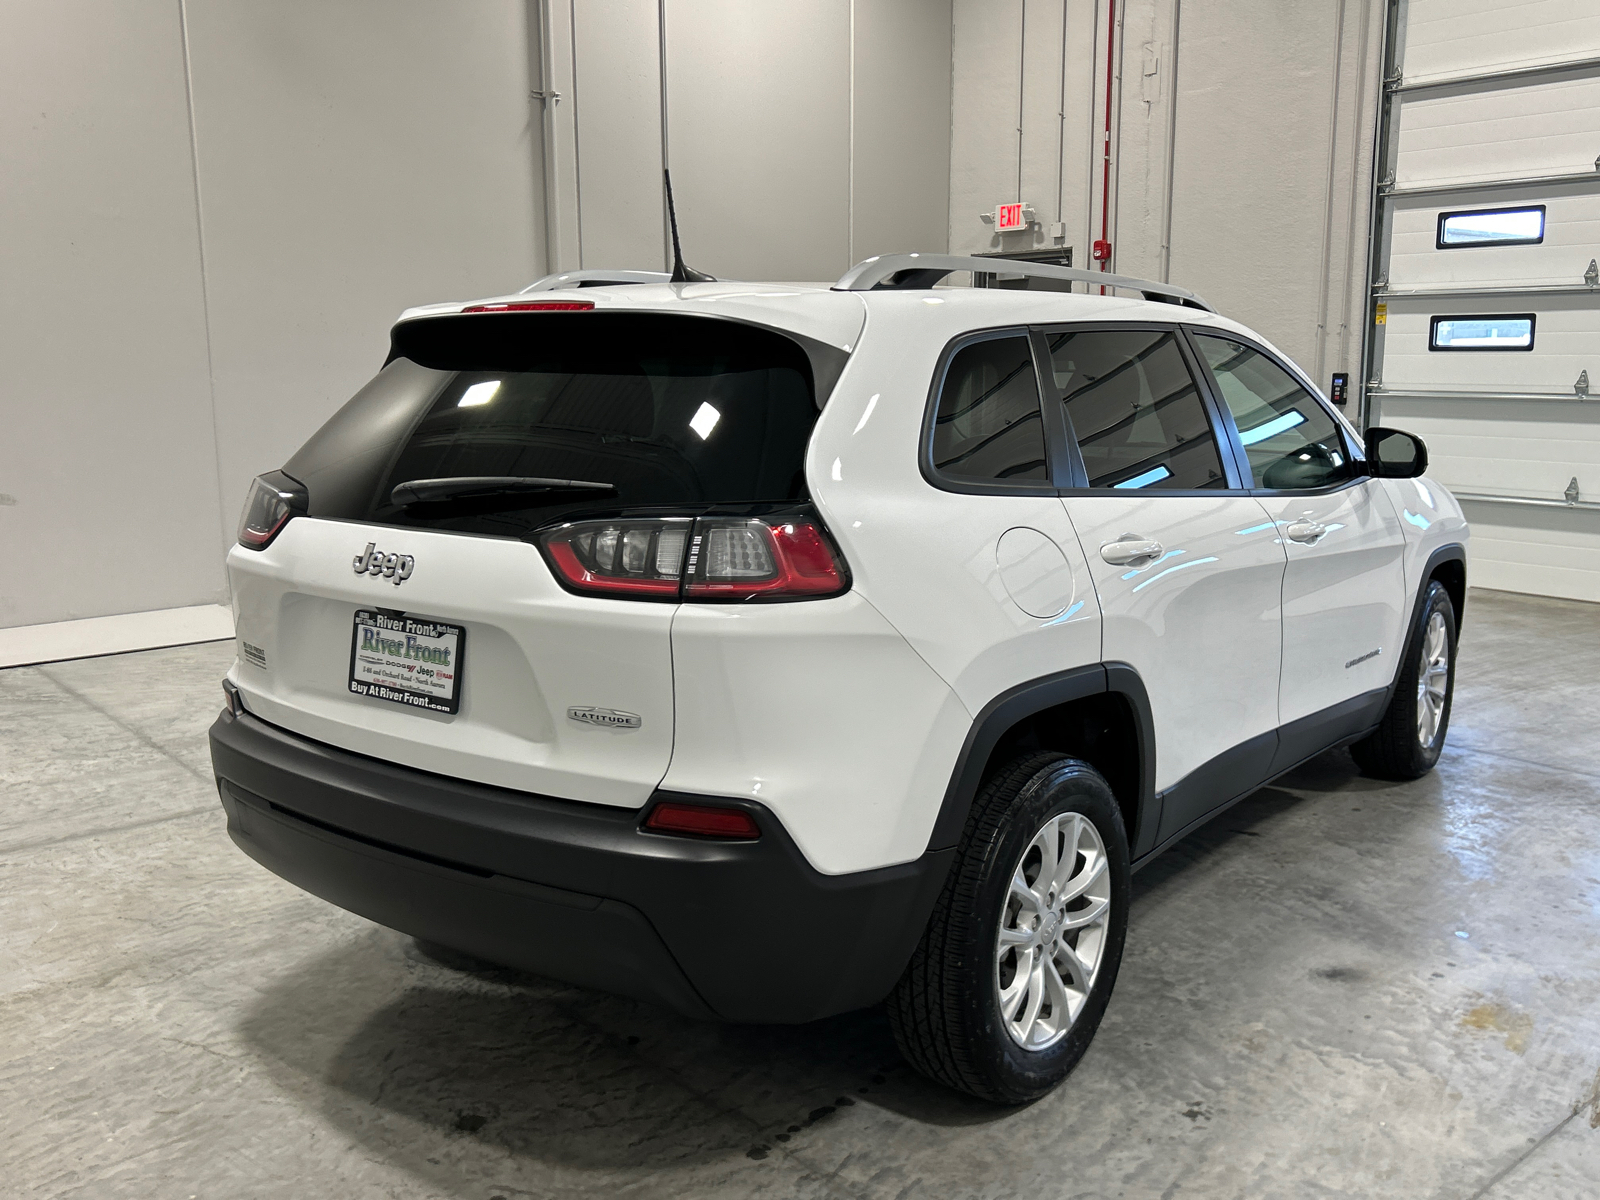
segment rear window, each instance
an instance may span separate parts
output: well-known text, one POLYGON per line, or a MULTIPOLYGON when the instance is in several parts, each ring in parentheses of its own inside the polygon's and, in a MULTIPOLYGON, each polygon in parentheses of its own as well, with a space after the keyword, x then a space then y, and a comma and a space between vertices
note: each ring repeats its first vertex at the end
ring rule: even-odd
POLYGON ((1047 478, 1045 446, 1038 386, 1029 339, 1024 335, 991 338, 966 345, 953 356, 946 373, 935 418, 931 449, 934 468, 944 476, 962 480, 993 482, 1043 481, 1047 478))
POLYGON ((801 346, 777 333, 722 320, 681 316, 587 313, 453 315, 410 322, 396 329, 391 363, 283 468, 308 488, 311 515, 517 537, 574 514, 649 510, 702 511, 710 507, 806 499, 803 458, 817 414, 810 361, 801 346), (403 483, 451 481, 401 493, 411 501, 397 504, 392 493, 403 483))

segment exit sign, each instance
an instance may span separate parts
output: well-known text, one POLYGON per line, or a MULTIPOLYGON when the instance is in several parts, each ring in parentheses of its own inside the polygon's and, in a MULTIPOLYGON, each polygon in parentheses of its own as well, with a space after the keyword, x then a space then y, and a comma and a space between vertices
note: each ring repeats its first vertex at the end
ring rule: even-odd
POLYGON ((996 232, 1009 232, 1020 231, 1026 228, 1028 223, 1025 216, 1025 205, 1019 202, 999 205, 996 214, 996 232))

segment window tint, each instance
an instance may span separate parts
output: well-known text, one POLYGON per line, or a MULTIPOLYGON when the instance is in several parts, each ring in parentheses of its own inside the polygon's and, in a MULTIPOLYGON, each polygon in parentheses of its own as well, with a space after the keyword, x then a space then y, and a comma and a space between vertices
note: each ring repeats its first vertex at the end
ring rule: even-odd
POLYGON ((1204 489, 1227 487, 1210 419, 1172 331, 1093 330, 1048 333, 1053 373, 1080 448, 1091 487, 1204 489))
POLYGON ((1539 244, 1543 238, 1545 218, 1545 205, 1510 209, 1478 210, 1462 212, 1443 212, 1439 213, 1436 246, 1440 249, 1458 247, 1527 244, 1539 244))
POLYGON ((1532 350, 1534 343, 1535 314, 1530 314, 1454 317, 1435 317, 1431 319, 1429 349, 1433 351, 1464 351, 1532 350))
POLYGON ((1029 341, 1024 335, 991 339, 967 345, 952 358, 941 390, 932 441, 932 455, 935 468, 947 476, 986 480, 1043 480, 1047 478, 1044 440, 1038 388, 1029 341))
POLYGON ((391 524, 520 536, 550 522, 588 511, 792 500, 805 497, 804 454, 817 415, 808 357, 796 343, 775 333, 727 321, 663 315, 538 313, 453 316, 408 322, 395 331, 394 361, 291 460, 284 470, 309 488, 311 513, 391 524), (395 504, 390 493, 401 482, 487 477, 586 482, 589 488, 500 489, 395 504))
POLYGON ((1305 388, 1272 359, 1232 339, 1201 334, 1196 339, 1212 370, 1243 443, 1256 487, 1282 490, 1322 488, 1356 476, 1337 423, 1305 388))

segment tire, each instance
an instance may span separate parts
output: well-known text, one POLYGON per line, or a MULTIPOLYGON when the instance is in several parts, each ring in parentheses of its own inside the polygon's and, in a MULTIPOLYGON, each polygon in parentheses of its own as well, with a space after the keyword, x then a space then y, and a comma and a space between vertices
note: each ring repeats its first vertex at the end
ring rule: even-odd
POLYGON ((1083 1056, 1099 1024, 1115 982, 1126 934, 1131 876, 1126 836, 1118 804, 1103 777, 1085 762, 1057 753, 1033 753, 1008 763, 991 776, 975 800, 954 861, 920 943, 885 1007, 901 1053, 920 1073, 941 1084, 1002 1105, 1037 1100, 1061 1082, 1083 1056), (1054 897, 1043 883, 1043 847, 1054 844, 1063 869, 1067 858, 1059 849, 1075 835, 1076 845, 1071 868, 1053 877, 1066 880, 1065 898, 1054 897), (1010 883, 1020 868, 1034 898, 1023 904, 1010 883), (1046 959, 1058 978, 1079 986, 1058 988, 1044 974, 1046 959), (1018 978, 1023 953, 1037 967, 1018 978), (1063 924, 1084 923, 1050 936, 1064 915, 1063 924), (1038 1019, 1026 1022, 1031 1003, 1038 1019), (1002 921, 1009 932, 1002 948, 1002 921))
POLYGON ((1373 777, 1398 781, 1413 780, 1429 772, 1436 765, 1447 735, 1455 672, 1457 633, 1455 607, 1443 585, 1435 581, 1429 583, 1416 623, 1411 631, 1391 701, 1376 731, 1351 746, 1351 753, 1362 772, 1373 777))

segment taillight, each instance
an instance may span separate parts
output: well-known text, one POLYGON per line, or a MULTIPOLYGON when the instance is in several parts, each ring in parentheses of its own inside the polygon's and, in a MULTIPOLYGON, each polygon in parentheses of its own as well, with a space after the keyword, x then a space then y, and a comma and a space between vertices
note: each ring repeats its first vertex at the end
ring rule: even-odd
POLYGON ((787 520, 774 525, 761 520, 727 521, 708 518, 697 523, 685 577, 687 599, 727 599, 738 600, 780 596, 793 597, 831 595, 842 591, 843 577, 837 563, 819 528, 809 521, 787 520))
POLYGON ((705 601, 786 600, 836 596, 848 586, 844 566, 820 526, 810 518, 794 515, 761 519, 719 517, 581 521, 561 526, 542 534, 538 542, 558 578, 571 591, 622 598, 705 601))
POLYGON ((560 579, 574 590, 595 594, 637 597, 677 598, 684 554, 694 522, 690 517, 635 521, 585 521, 563 526, 541 537, 541 545, 560 579))
POLYGON ((307 507, 307 495, 303 486, 281 472, 273 471, 258 477, 253 481, 246 499, 237 534, 239 545, 256 550, 264 549, 277 535, 293 516, 305 514, 307 507))
POLYGON ((644 828, 658 832, 727 839, 751 840, 760 838, 760 828, 749 812, 739 808, 662 801, 653 807, 644 823, 644 828))
POLYGON ((517 312, 557 311, 567 312, 592 310, 596 307, 592 301, 515 301, 474 305, 463 308, 461 313, 494 313, 517 312))

